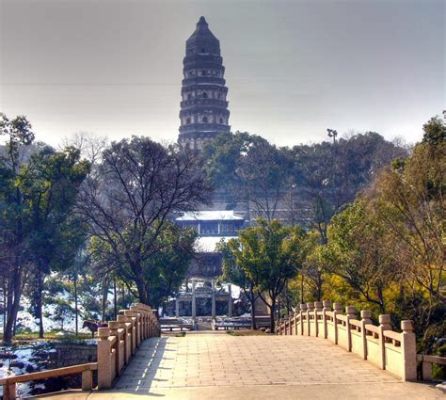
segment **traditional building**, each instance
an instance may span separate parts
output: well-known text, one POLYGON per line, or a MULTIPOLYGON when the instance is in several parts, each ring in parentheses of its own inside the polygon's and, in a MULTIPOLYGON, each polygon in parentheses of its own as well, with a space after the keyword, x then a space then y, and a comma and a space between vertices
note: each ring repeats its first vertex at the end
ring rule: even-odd
POLYGON ((222 256, 217 250, 217 244, 222 240, 226 241, 237 236, 238 230, 244 226, 245 222, 243 216, 230 211, 202 211, 186 213, 176 219, 176 223, 181 226, 195 229, 198 234, 195 249, 197 254, 188 271, 186 281, 175 300, 175 313, 176 317, 183 316, 200 317, 209 316, 214 318, 220 315, 232 316, 232 296, 230 283, 217 287, 216 283, 217 279, 221 274, 222 256))
POLYGON ((186 54, 183 61, 183 72, 184 78, 182 82, 180 113, 179 143, 199 150, 203 148, 204 144, 219 134, 230 132, 228 103, 227 98, 228 89, 225 84, 224 74, 225 70, 220 52, 220 43, 210 30, 204 17, 200 17, 196 29, 186 42, 186 54))

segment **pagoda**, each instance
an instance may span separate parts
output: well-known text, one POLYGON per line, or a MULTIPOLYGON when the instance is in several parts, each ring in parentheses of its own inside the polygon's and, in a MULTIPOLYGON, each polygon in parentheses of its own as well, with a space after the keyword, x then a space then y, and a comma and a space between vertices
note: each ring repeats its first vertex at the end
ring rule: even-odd
POLYGON ((183 61, 183 75, 181 95, 180 113, 179 144, 195 149, 200 150, 219 133, 230 133, 228 104, 227 97, 228 89, 225 85, 223 60, 220 54, 220 45, 219 41, 210 30, 204 17, 200 17, 196 29, 186 42, 186 54, 183 61))

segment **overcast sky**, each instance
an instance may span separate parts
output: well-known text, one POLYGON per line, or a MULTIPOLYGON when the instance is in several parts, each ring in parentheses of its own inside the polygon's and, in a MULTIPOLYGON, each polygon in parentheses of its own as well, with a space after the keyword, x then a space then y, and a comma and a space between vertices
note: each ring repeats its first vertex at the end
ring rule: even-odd
POLYGON ((146 135, 161 141, 177 141, 179 121, 178 117, 185 41, 194 30, 199 17, 205 16, 212 31, 220 40, 229 91, 230 123, 233 129, 259 134, 280 145, 315 142, 326 138, 326 128, 335 128, 340 133, 373 130, 391 139, 397 135, 413 143, 422 137, 422 124, 446 108, 446 0, 392 1, 367 0, 345 1, 317 0, 306 1, 290 0, 208 0, 204 1, 142 0, 0 0, 0 110, 10 117, 24 113, 34 125, 38 139, 55 145, 71 134, 82 131, 115 139, 136 134, 146 135))

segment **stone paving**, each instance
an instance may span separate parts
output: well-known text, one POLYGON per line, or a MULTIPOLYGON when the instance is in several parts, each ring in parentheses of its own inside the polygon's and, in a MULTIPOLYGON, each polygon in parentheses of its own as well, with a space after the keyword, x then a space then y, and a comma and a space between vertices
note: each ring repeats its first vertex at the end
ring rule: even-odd
POLYGON ((284 338, 279 336, 239 336, 204 334, 194 334, 183 338, 173 337, 150 340, 145 342, 132 362, 117 383, 114 388, 139 393, 144 393, 161 388, 192 386, 272 385, 286 385, 350 382, 397 382, 398 380, 340 348, 333 346, 327 341, 317 339, 297 337, 284 338))
POLYGON ((246 400, 263 398, 288 399, 359 399, 425 400, 445 398, 441 391, 419 384, 405 383, 325 340, 299 336, 235 336, 209 333, 205 334, 188 334, 184 337, 166 337, 150 339, 143 343, 138 352, 115 385, 113 391, 86 394, 73 394, 72 399, 114 399, 163 397, 167 400, 174 399, 241 399, 246 400))

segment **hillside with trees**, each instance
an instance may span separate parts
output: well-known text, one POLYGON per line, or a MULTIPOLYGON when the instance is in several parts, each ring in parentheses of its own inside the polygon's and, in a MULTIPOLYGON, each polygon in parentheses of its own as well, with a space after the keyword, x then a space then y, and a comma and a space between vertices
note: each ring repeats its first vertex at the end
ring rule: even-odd
POLYGON ((273 313, 290 311, 295 303, 329 298, 372 310, 376 313, 392 312, 396 322, 402 318, 413 319, 418 332, 424 335, 422 347, 433 347, 433 337, 444 336, 445 288, 445 213, 444 192, 446 185, 445 123, 436 117, 424 125, 425 137, 411 151, 372 132, 339 139, 331 132, 333 141, 280 149, 259 136, 241 133, 220 136, 200 154, 174 146, 163 146, 145 137, 135 137, 97 146, 90 157, 84 157, 82 144, 69 145, 59 151, 35 141, 32 127, 25 117, 10 119, 3 115, 0 127, 3 143, 0 160, 0 260, 5 342, 10 342, 14 334, 23 329, 18 312, 30 312, 41 337, 49 317, 62 327, 74 319, 77 333, 81 318, 107 319, 134 300, 158 306, 176 293, 195 254, 194 243, 197 232, 179 227, 172 222, 176 213, 200 209, 217 193, 224 193, 232 199, 226 206, 250 205, 252 226, 241 232, 239 238, 219 247, 224 256, 223 279, 239 285, 253 305, 261 297, 273 313))
POLYGON ((297 145, 291 148, 280 148, 271 144, 264 138, 244 132, 238 132, 234 134, 223 134, 205 148, 203 156, 206 163, 206 169, 217 193, 224 192, 228 200, 227 207, 238 207, 249 210, 252 219, 260 216, 270 221, 274 219, 298 223, 308 226, 317 226, 322 232, 332 216, 346 204, 352 201, 357 193, 368 185, 384 166, 388 165, 396 158, 405 158, 408 154, 407 148, 386 140, 378 133, 368 132, 337 140, 335 135, 332 142, 326 142, 310 145, 297 145))

